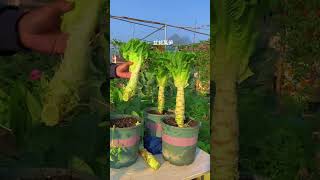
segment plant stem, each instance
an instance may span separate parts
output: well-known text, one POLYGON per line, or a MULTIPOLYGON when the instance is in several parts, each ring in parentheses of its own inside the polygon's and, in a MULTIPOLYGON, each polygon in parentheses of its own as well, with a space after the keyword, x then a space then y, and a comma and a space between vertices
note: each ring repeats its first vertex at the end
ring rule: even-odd
POLYGON ((161 86, 160 84, 158 94, 158 112, 161 114, 163 114, 164 106, 165 102, 165 98, 164 94, 165 86, 161 86))
POLYGON ((135 71, 131 72, 131 76, 129 81, 126 87, 125 88, 123 96, 123 100, 127 102, 134 94, 137 86, 139 76, 140 66, 141 68, 141 63, 138 63, 136 69, 135 67, 135 71))
POLYGON ((214 134, 212 137, 212 153, 211 158, 213 173, 216 179, 223 180, 229 180, 238 179, 238 148, 239 144, 238 140, 239 132, 238 127, 237 102, 236 85, 235 81, 229 78, 221 77, 223 78, 216 78, 216 92, 213 112, 212 131, 214 134))
POLYGON ((178 127, 183 127, 184 125, 184 121, 185 105, 184 88, 185 87, 177 87, 176 105, 175 114, 175 118, 176 122, 178 125, 178 127))

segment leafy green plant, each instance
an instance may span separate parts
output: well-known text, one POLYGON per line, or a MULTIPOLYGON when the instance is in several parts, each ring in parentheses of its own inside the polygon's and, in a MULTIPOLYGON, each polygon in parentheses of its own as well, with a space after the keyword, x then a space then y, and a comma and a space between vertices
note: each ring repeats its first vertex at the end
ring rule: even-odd
POLYGON ((166 55, 163 53, 159 51, 156 51, 152 53, 152 57, 151 72, 152 70, 155 74, 158 87, 158 104, 157 109, 160 114, 163 114, 164 109, 165 105, 165 89, 167 85, 169 76, 169 73, 167 68, 166 65, 168 63, 168 59, 165 58, 166 55))
POLYGON ((164 56, 169 60, 166 64, 167 69, 168 69, 172 76, 174 80, 174 84, 177 89, 176 101, 175 114, 175 119, 179 127, 184 127, 185 113, 185 102, 184 89, 189 85, 188 82, 191 72, 191 66, 194 60, 195 60, 195 56, 193 53, 181 52, 169 52, 164 56))
POLYGON ((217 179, 239 179, 238 166, 238 148, 239 123, 237 111, 237 85, 244 81, 254 73, 251 70, 248 66, 249 60, 256 46, 256 42, 258 34, 257 29, 258 18, 260 14, 260 8, 261 4, 257 1, 229 0, 222 1, 218 0, 214 0, 212 4, 212 33, 214 37, 211 44, 213 57, 211 65, 211 74, 215 83, 215 93, 214 107, 211 112, 213 116, 212 127, 212 133, 211 140, 213 148, 212 154, 216 160, 212 162, 213 173, 217 179))
POLYGON ((0 123, 3 125, 11 129, 14 133, 16 138, 19 145, 23 145, 29 136, 31 132, 32 128, 40 124, 41 105, 40 101, 37 96, 33 95, 27 87, 26 89, 25 83, 17 80, 14 84, 13 82, 10 92, 6 98, 6 100, 3 105, 5 107, 5 111, 2 112, 4 122, 0 123))
POLYGON ((80 95, 79 89, 87 79, 90 56, 90 49, 88 46, 94 33, 98 20, 98 14, 100 11, 101 0, 87 1, 83 0, 79 0, 75 2, 75 9, 64 15, 62 25, 62 30, 70 34, 67 48, 64 54, 64 58, 54 76, 50 81, 47 93, 44 99, 42 114, 41 116, 46 125, 53 126, 55 125, 80 102, 79 93, 80 95))
POLYGON ((129 70, 131 73, 131 77, 126 87, 125 88, 123 95, 123 99, 124 101, 128 101, 135 94, 139 77, 139 74, 142 66, 144 62, 149 56, 150 45, 145 42, 141 41, 137 39, 131 39, 129 42, 125 43, 118 43, 120 53, 125 60, 133 62, 134 63, 130 66, 129 70))

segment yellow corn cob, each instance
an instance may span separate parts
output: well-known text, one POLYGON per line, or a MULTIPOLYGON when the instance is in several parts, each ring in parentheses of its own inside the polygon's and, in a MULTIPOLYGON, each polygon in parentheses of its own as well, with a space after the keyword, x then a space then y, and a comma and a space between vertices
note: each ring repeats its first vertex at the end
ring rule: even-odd
POLYGON ((160 168, 160 164, 154 156, 145 149, 141 149, 140 151, 140 155, 142 156, 145 161, 149 166, 150 167, 155 170, 158 170, 160 168))

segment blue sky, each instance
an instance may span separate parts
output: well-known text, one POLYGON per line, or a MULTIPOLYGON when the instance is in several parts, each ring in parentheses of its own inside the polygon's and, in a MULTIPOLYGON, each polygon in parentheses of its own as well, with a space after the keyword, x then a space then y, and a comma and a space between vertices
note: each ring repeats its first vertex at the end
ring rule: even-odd
MULTIPOLYGON (((210 25, 210 0, 110 0, 111 15, 118 16, 126 16, 141 19, 161 22, 173 25, 182 26, 195 26, 195 24, 200 25, 210 25)), ((111 19, 111 38, 126 41, 132 38, 142 38, 155 30, 155 29, 138 25, 135 25, 121 21, 111 19)), ((183 30, 168 27, 167 34, 168 38, 175 33, 182 37, 187 36, 192 42, 194 37, 194 33, 183 30)), ((159 39, 164 39, 164 31, 159 31, 145 40, 151 41, 159 39)), ((208 39, 208 36, 197 34, 195 38, 196 42, 208 39)), ((209 34, 209 27, 205 30, 198 30, 200 31, 209 34)))

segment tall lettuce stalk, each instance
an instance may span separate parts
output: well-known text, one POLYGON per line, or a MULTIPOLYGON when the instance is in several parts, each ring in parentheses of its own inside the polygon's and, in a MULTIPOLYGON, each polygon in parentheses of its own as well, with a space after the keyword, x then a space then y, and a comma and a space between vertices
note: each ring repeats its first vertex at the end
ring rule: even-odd
POLYGON ((211 138, 212 152, 211 156, 213 173, 216 179, 221 180, 235 180, 239 179, 238 165, 239 159, 238 155, 239 145, 239 124, 237 108, 237 84, 246 79, 253 74, 250 70, 248 66, 249 59, 254 49, 257 36, 256 27, 256 18, 258 14, 256 5, 257 1, 227 0, 214 0, 212 4, 213 8, 213 31, 210 32, 216 37, 212 38, 211 47, 213 47, 212 56, 213 60, 211 72, 215 81, 216 91, 213 113, 212 129, 213 135, 211 138))
POLYGON ((165 57, 169 60, 166 64, 167 67, 174 80, 174 84, 177 89, 176 101, 175 114, 175 120, 179 128, 180 127, 184 127, 185 104, 185 100, 184 89, 189 85, 188 82, 191 72, 191 64, 193 61, 195 57, 195 55, 191 53, 183 52, 176 52, 172 53, 167 53, 165 57))
POLYGON ((142 66, 144 62, 149 56, 150 49, 150 45, 145 42, 141 41, 137 39, 131 39, 129 42, 125 43, 119 43, 120 50, 119 48, 120 53, 125 60, 133 62, 134 63, 130 66, 129 70, 131 73, 131 77, 127 85, 124 90, 123 96, 123 100, 125 101, 129 101, 134 95, 137 87, 139 77, 139 73, 142 66))
POLYGON ((55 73, 48 86, 44 99, 41 117, 47 126, 53 126, 55 125, 76 106, 79 104, 80 98, 79 99, 81 86, 87 81, 89 63, 91 58, 90 54, 91 50, 89 46, 91 39, 94 35, 95 29, 98 24, 98 20, 100 12, 100 8, 102 0, 94 0, 90 1, 84 0, 69 0, 75 3, 75 8, 71 11, 65 14, 62 18, 62 31, 69 33, 69 38, 67 47, 65 51, 63 59, 58 69, 55 73))
POLYGON ((165 87, 167 83, 167 76, 163 76, 161 77, 157 77, 158 87, 159 88, 158 93, 158 112, 161 114, 163 114, 165 101, 165 87))
POLYGON ((155 74, 158 87, 158 105, 157 107, 158 113, 163 114, 164 109, 165 105, 165 88, 166 88, 169 76, 169 74, 166 64, 168 61, 165 57, 164 59, 165 54, 162 52, 156 51, 152 53, 152 63, 151 72, 152 70, 155 74))

